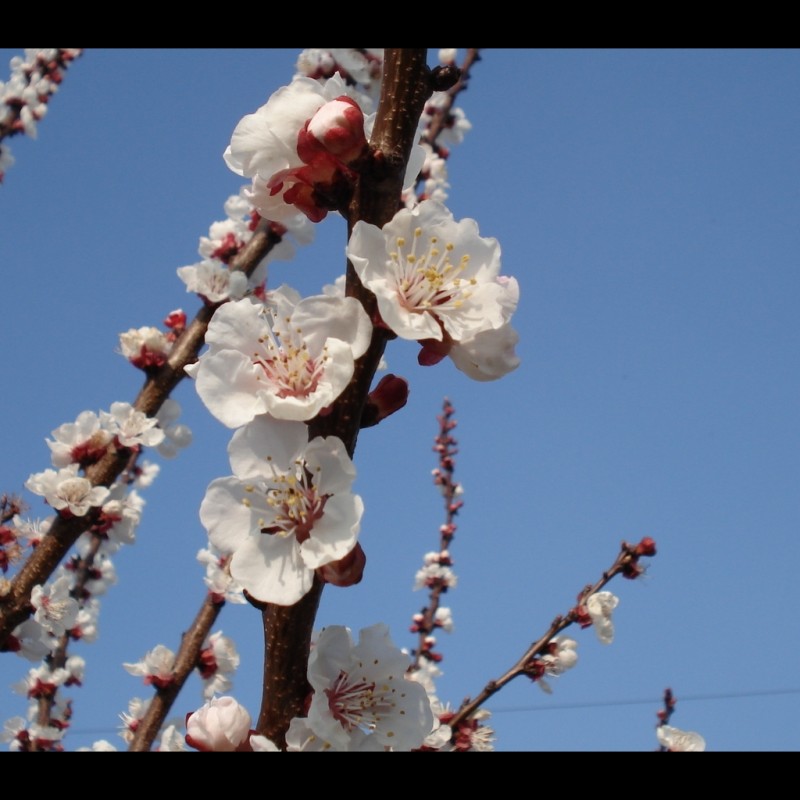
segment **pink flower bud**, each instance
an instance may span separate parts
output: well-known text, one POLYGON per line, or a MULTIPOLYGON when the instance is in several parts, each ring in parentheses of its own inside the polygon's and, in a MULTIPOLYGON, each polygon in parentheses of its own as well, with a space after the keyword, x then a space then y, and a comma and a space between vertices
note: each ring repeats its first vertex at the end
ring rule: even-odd
POLYGON ((310 120, 306 124, 298 139, 297 153, 304 162, 309 163, 321 148, 345 164, 349 164, 360 156, 367 145, 364 129, 364 118, 361 110, 354 100, 344 95, 321 106, 310 120))
POLYGON ((638 544, 636 547, 635 552, 637 556, 656 556, 656 542, 650 537, 644 537, 638 544))
POLYGON ((195 749, 205 752, 233 752, 243 743, 247 742, 250 731, 251 718, 247 710, 231 697, 221 697, 212 699, 187 718, 186 742, 195 749))
POLYGON ((366 556, 360 544, 358 544, 343 558, 325 565, 317 569, 318 576, 327 583, 342 587, 354 585, 361 581, 366 561, 366 556))
POLYGON ((366 405, 362 414, 361 428, 369 427, 378 423, 390 415, 404 407, 407 403, 409 392, 408 382, 404 378, 391 374, 387 374, 379 382, 373 390, 369 393, 366 405))

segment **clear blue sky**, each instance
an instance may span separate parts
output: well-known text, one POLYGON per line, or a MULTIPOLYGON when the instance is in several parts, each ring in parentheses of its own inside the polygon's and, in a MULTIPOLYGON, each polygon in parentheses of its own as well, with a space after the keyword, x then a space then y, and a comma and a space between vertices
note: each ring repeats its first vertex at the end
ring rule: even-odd
MULTIPOLYGON (((360 538, 369 559, 362 585, 325 591, 318 623, 361 627, 385 620, 398 645, 413 646, 407 625, 426 597, 410 590, 424 553, 436 547, 442 502, 431 480, 436 417, 446 394, 456 406, 461 451, 456 474, 466 492, 452 551, 460 584, 447 597, 457 630, 439 638, 445 656, 438 694, 455 705, 504 671, 614 558, 620 541, 652 536, 660 549, 643 581, 617 581, 616 641, 604 647, 591 630, 577 631, 579 665, 556 681, 550 698, 522 678, 491 702, 500 750, 653 750, 661 692, 670 685, 679 701, 673 724, 702 733, 710 750, 795 750, 800 748, 800 631, 794 611, 799 542, 800 262, 800 52, 793 50, 486 50, 460 103, 474 127, 450 158, 450 207, 457 218, 470 216, 503 246, 503 272, 519 279, 520 369, 497 383, 476 384, 449 365, 419 368, 414 345, 397 340, 386 350, 390 369, 410 380, 408 408, 358 438, 356 487, 367 505, 360 538)), ((0 189, 0 243, 3 277, 0 491, 22 492, 26 477, 51 465, 45 437, 81 412, 135 398, 142 376, 115 352, 121 330, 159 323, 176 306, 193 315, 199 304, 175 275, 177 267, 197 261, 197 242, 241 183, 220 157, 237 122, 292 77, 297 50, 90 50, 72 66, 34 141, 13 139, 14 164, 0 189)), ((75 691, 70 750, 103 737, 123 746, 114 731, 129 699, 149 691, 121 668, 160 642, 174 648, 203 598, 202 567, 193 559, 207 540, 196 511, 210 480, 230 473, 225 450, 230 432, 206 413, 188 380, 175 392, 196 440, 149 488, 138 543, 116 555, 119 584, 104 598, 98 642, 75 649, 87 659, 86 685, 75 691)), ((314 294, 344 270, 344 223, 331 216, 296 260, 272 266, 269 281, 314 294)), ((248 606, 227 606, 216 626, 235 639, 243 658, 233 694, 256 713, 261 665, 260 616, 248 606)), ((29 663, 9 655, 0 659, 1 720, 25 712, 26 702, 4 690, 24 675, 29 663)), ((175 708, 179 717, 201 705, 199 685, 189 686, 175 708)), ((18 51, 0 50, 0 66, 18 51)), ((30 495, 33 516, 46 512, 30 495)))

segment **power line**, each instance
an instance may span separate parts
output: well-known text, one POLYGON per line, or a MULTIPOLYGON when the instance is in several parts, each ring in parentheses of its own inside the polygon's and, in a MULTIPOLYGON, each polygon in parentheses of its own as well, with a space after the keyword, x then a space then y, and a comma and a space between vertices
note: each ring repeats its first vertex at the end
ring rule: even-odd
MULTIPOLYGON (((492 714, 573 709, 582 709, 598 707, 609 707, 631 705, 644 705, 659 706, 663 701, 663 695, 655 698, 628 700, 618 700, 572 703, 566 703, 544 706, 523 706, 491 708, 492 714)), ((710 700, 737 699, 766 696, 795 695, 800 693, 800 688, 793 689, 781 689, 711 694, 683 695, 675 697, 678 703, 710 700)))
MULTIPOLYGON (((574 703, 563 703, 545 706, 523 706, 491 708, 492 714, 562 710, 638 705, 646 705, 658 707, 663 701, 663 695, 646 699, 616 700, 574 703)), ((757 697, 795 695, 800 694, 800 688, 781 689, 687 695, 681 695, 676 698, 678 703, 699 701, 741 699, 757 697)), ((94 735, 108 733, 119 733, 119 728, 70 728, 69 733, 75 735, 94 735)))

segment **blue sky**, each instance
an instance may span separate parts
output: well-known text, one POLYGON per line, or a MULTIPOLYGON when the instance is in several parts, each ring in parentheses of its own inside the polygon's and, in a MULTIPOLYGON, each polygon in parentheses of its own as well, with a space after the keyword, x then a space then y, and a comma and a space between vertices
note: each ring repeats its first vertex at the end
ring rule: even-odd
MULTIPOLYGON (((450 207, 456 217, 472 217, 503 246, 503 272, 519 280, 520 369, 496 383, 474 383, 449 364, 419 368, 414 345, 396 340, 386 350, 390 369, 411 382, 407 409, 358 437, 356 488, 367 505, 360 538, 369 560, 359 587, 325 590, 318 622, 359 628, 384 620, 398 645, 413 646, 407 625, 426 599, 410 589, 425 552, 435 548, 443 510, 431 477, 436 419, 445 395, 455 404, 460 446, 456 476, 466 492, 452 551, 460 584, 448 594, 456 632, 439 637, 444 658, 438 694, 455 705, 507 669, 614 559, 620 541, 652 536, 660 549, 644 579, 610 584, 619 597, 614 644, 600 645, 591 629, 577 632, 579 665, 555 681, 551 697, 521 678, 489 703, 501 750, 653 750, 660 697, 668 685, 679 700, 673 724, 702 733, 710 750, 798 750, 800 634, 792 604, 800 551, 798 326, 800 218, 800 53, 795 50, 488 50, 459 103, 474 126, 449 159, 450 207)), ((236 122, 292 77, 296 50, 89 50, 71 68, 35 140, 11 139, 16 162, 0 188, 0 233, 5 299, 0 331, 4 379, 0 415, 5 422, 0 491, 21 492, 27 476, 50 466, 45 438, 60 424, 136 396, 142 378, 116 351, 120 331, 158 323, 173 308, 198 309, 174 271, 197 260, 197 242, 241 183, 220 158, 236 122)), ((175 393, 196 440, 151 486, 137 544, 117 554, 118 585, 104 598, 98 642, 75 649, 87 659, 86 685, 73 691, 74 713, 68 748, 116 737, 117 715, 148 689, 121 668, 161 642, 175 649, 203 597, 202 569, 193 558, 207 540, 196 513, 209 481, 230 473, 225 450, 230 432, 208 414, 186 380, 175 393)), ((271 266, 270 285, 286 283, 313 294, 344 270, 344 222, 330 216, 295 260, 271 266)), ((235 639, 243 659, 233 692, 254 714, 259 706, 260 616, 247 606, 227 606, 216 626, 235 639)), ((22 679, 28 663, 9 655, 0 660, 0 687, 22 679)), ((201 705, 199 685, 192 683, 176 704, 177 717, 201 705)), ((26 701, 3 691, 3 719, 25 712, 26 701)), ((29 494, 34 517, 46 510, 29 494)), ((0 65, 18 51, 0 50, 0 65)))

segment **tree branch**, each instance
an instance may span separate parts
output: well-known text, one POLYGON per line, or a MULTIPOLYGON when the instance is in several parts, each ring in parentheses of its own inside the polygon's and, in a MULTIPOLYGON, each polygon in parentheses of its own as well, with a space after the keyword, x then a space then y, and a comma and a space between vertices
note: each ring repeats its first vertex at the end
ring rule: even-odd
MULTIPOLYGON (((418 121, 431 90, 430 71, 426 63, 427 53, 425 49, 386 49, 381 97, 370 143, 374 151, 373 163, 360 175, 348 212, 348 235, 358 219, 380 226, 392 219, 400 206, 400 199, 407 162, 416 138, 418 121)), ((263 612, 266 649, 262 701, 257 730, 281 748, 285 748, 285 734, 292 717, 304 714, 304 705, 310 689, 306 675, 311 634, 323 584, 316 578, 312 590, 297 605, 285 607, 268 604, 263 612)), ((364 405, 389 335, 386 329, 375 327, 369 349, 356 363, 352 382, 325 416, 315 418, 309 425, 309 439, 319 436, 339 436, 353 457, 364 405)), ((346 294, 355 297, 361 302, 370 318, 374 318, 376 303, 374 295, 362 286, 352 267, 348 262, 346 294)))
MULTIPOLYGON (((80 536, 96 522, 100 509, 94 508, 84 516, 67 518, 57 515, 48 535, 44 537, 12 581, 7 593, 0 598, 0 651, 15 628, 29 617, 32 611, 30 598, 33 587, 44 584, 80 536)), ((208 324, 219 304, 212 306, 204 305, 173 345, 166 363, 156 372, 148 377, 133 406, 149 416, 154 416, 177 384, 186 377, 184 367, 196 360, 203 343, 208 324)), ((241 270, 249 275, 281 238, 264 222, 233 261, 231 268, 241 270)), ((95 485, 110 487, 125 468, 130 455, 130 450, 110 448, 101 460, 86 470, 86 477, 95 485)))
POLYGON ((184 633, 176 658, 172 682, 164 688, 157 688, 144 716, 140 720, 129 746, 129 752, 142 752, 149 751, 175 700, 196 666, 204 643, 224 604, 213 599, 212 595, 208 594, 188 631, 184 633))

